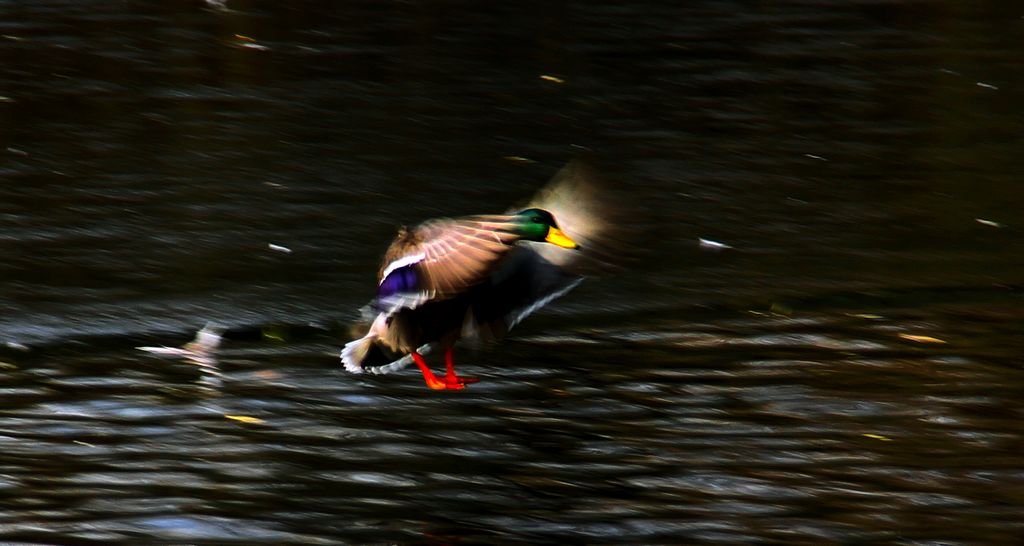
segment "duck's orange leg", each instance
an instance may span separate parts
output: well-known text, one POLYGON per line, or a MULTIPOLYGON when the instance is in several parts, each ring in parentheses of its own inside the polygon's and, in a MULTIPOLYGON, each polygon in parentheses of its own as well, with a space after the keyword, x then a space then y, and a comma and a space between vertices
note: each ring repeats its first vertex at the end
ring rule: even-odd
POLYGON ((427 386, 432 389, 436 390, 457 389, 465 388, 461 385, 450 384, 437 378, 433 373, 421 355, 414 350, 411 355, 415 363, 422 373, 427 386))
POLYGON ((478 382, 479 378, 457 376, 455 372, 453 358, 453 349, 449 347, 445 351, 446 373, 442 378, 438 378, 432 371, 426 363, 423 357, 417 352, 413 351, 411 355, 415 363, 422 373, 426 384, 430 388, 436 390, 455 390, 464 389, 466 384, 478 382))
POLYGON ((475 377, 457 376, 455 372, 453 358, 453 347, 448 347, 445 352, 446 374, 442 380, 447 384, 456 384, 461 386, 455 388, 463 388, 467 384, 475 383, 479 381, 479 379, 475 377))

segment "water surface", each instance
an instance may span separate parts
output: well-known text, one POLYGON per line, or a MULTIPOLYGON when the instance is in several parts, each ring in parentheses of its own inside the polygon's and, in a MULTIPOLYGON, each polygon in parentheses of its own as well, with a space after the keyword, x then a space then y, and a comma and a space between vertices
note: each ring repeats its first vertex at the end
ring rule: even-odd
POLYGON ((227 10, 199 2, 32 2, 0 6, 0 345, 0 538, 11 544, 682 543, 998 544, 1018 541, 1024 508, 1021 244, 1022 24, 1016 3, 783 2, 760 6, 718 0, 692 3, 520 3, 503 7, 464 2, 227 2, 227 10), (639 204, 642 258, 622 272, 590 280, 524 324, 501 347, 460 351, 461 371, 484 379, 462 392, 431 393, 412 371, 377 378, 347 375, 335 356, 359 307, 370 297, 378 258, 398 225, 445 215, 497 212, 526 197, 582 148, 595 151, 613 182, 639 204), (216 387, 190 363, 153 358, 134 346, 181 344, 210 319, 229 326, 216 387), (700 249, 698 237, 734 246, 724 253, 700 249))

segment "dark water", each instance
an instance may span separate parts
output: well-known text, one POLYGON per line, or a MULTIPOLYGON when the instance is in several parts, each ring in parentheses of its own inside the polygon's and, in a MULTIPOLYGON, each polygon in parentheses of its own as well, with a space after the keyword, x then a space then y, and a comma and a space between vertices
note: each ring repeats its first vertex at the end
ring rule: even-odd
POLYGON ((503 7, 470 2, 227 2, 228 11, 197 2, 52 2, 0 3, 0 344, 0 540, 10 544, 681 543, 999 544, 1024 537, 1024 342, 1021 136, 1024 132, 1024 9, 1016 2, 772 2, 511 3, 503 7), (461 371, 484 379, 463 392, 431 393, 411 371, 384 377, 347 376, 335 358, 357 307, 369 299, 378 257, 398 224, 441 215, 498 212, 539 186, 581 147, 593 149, 644 209, 634 220, 647 256, 625 272, 592 280, 527 322, 500 348, 460 352, 461 371), (192 364, 142 354, 135 345, 180 345, 209 319, 230 326, 220 362, 224 383, 211 389, 192 364), (699 236, 734 246, 733 252, 701 251, 699 236))

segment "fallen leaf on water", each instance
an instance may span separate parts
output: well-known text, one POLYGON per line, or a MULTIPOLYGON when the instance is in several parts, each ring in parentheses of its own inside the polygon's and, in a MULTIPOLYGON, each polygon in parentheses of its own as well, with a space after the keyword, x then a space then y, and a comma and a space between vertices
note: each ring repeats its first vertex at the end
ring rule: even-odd
POLYGON ((871 314, 863 313, 859 313, 855 314, 849 314, 848 316, 855 318, 860 318, 862 319, 875 320, 884 318, 880 315, 871 314))
POLYGON ((261 335, 264 340, 275 342, 283 342, 287 341, 289 333, 286 327, 274 325, 264 326, 261 330, 261 335))
POLYGON ((561 78, 555 76, 549 75, 542 75, 539 77, 543 80, 561 84, 565 83, 565 80, 561 78))
POLYGON ((266 47, 257 43, 257 40, 249 36, 239 34, 235 34, 234 37, 238 41, 237 46, 251 49, 262 50, 267 50, 270 49, 266 47))
POLYGON ((263 420, 255 417, 242 415, 224 415, 225 418, 242 422, 246 423, 259 424, 265 423, 263 420))
POLYGON ((861 435, 868 438, 879 440, 882 441, 892 441, 892 439, 881 435, 866 433, 865 433, 861 435))
POLYGON ((943 344, 947 342, 943 340, 938 338, 929 336, 908 334, 904 333, 897 334, 900 338, 920 343, 930 343, 943 344))

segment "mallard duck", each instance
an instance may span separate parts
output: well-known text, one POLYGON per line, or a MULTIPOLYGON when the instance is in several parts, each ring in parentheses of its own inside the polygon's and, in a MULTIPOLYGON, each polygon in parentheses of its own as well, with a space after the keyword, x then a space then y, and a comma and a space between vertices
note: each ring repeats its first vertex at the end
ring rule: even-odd
POLYGON ((477 379, 456 375, 452 350, 458 339, 496 340, 531 313, 574 288, 583 279, 569 267, 582 255, 580 241, 587 243, 601 228, 592 216, 593 207, 586 166, 576 161, 564 168, 527 207, 506 213, 430 220, 410 229, 402 228, 384 256, 378 275, 376 297, 363 309, 364 335, 346 344, 340 354, 345 368, 352 373, 386 373, 415 363, 430 389, 462 389, 477 379), (440 349, 444 352, 446 375, 437 378, 422 356, 440 349))

